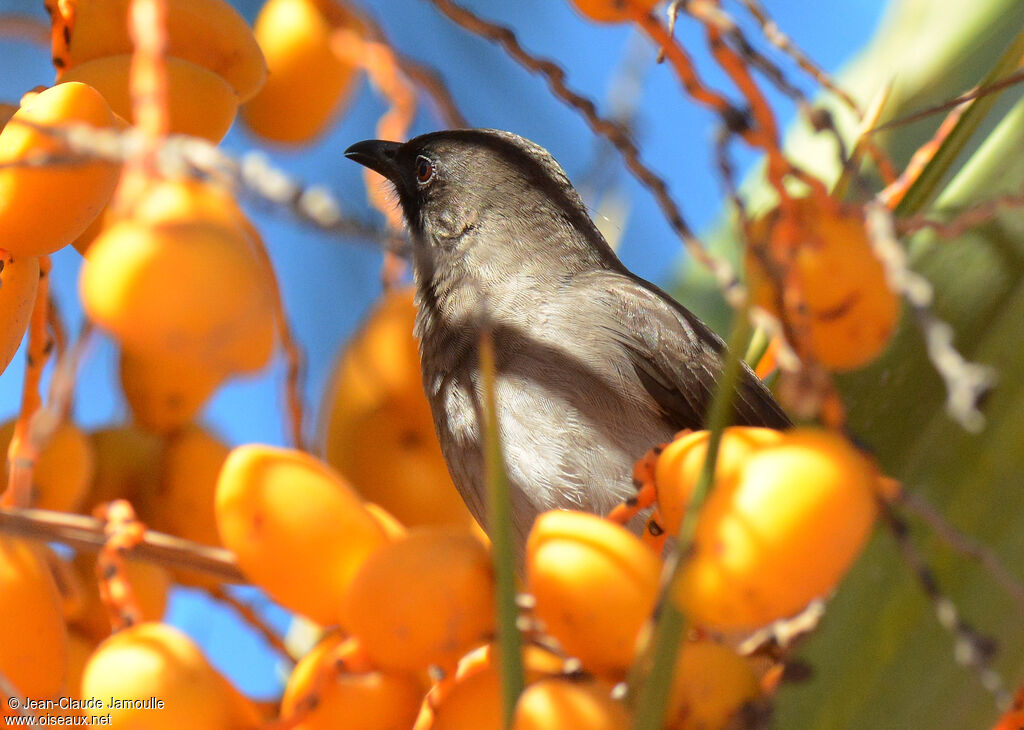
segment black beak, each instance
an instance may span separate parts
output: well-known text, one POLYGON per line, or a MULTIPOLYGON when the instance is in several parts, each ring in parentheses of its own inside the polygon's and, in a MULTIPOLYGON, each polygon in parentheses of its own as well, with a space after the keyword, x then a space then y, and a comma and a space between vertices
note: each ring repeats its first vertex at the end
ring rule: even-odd
POLYGON ((400 183, 401 173, 396 161, 398 151, 402 144, 395 142, 379 140, 366 140, 350 146, 344 153, 347 158, 377 172, 396 184, 400 183))

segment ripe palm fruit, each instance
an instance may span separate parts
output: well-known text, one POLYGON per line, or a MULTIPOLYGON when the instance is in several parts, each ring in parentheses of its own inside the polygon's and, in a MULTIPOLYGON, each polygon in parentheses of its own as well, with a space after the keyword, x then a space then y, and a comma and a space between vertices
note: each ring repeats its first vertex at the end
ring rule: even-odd
MULTIPOLYGON (((233 88, 219 75, 197 64, 178 58, 168 57, 166 61, 169 122, 169 133, 197 136, 216 144, 223 139, 234 120, 239 104, 238 97, 233 88)), ((101 93, 115 114, 127 120, 133 119, 129 86, 131 54, 120 54, 91 60, 79 64, 62 75, 62 81, 78 81, 88 84, 101 93)))
POLYGON ((415 312, 412 288, 389 291, 342 354, 323 405, 325 459, 345 475, 365 498, 382 506, 407 526, 430 524, 470 524, 474 523, 450 478, 434 428, 432 416, 423 389, 416 341, 412 334, 415 312))
MULTIPOLYGON (((350 94, 359 69, 341 60, 331 47, 332 26, 313 0, 268 0, 261 10, 255 25, 255 36, 267 60, 269 75, 263 89, 243 106, 243 117, 253 133, 275 142, 301 144, 311 140, 323 131, 350 94)), ((346 17, 342 25, 359 32, 359 20, 338 2, 337 7, 346 17)))
POLYGON ((287 719, 311 704, 312 708, 297 725, 290 726, 297 730, 331 730, 342 727, 348 730, 388 730, 413 727, 424 693, 424 687, 418 679, 408 674, 376 670, 359 672, 335 666, 333 654, 345 639, 337 635, 332 635, 323 640, 296 665, 287 683, 281 705, 282 718, 287 719))
POLYGON ((489 552, 468 528, 446 527, 421 527, 410 530, 405 538, 384 546, 369 557, 354 578, 345 598, 342 625, 361 642, 374 664, 392 670, 422 671, 432 664, 451 669, 466 651, 487 639, 494 630, 494 584, 489 552))
MULTIPOLYGON (((718 476, 699 517, 692 553, 674 590, 675 600, 695 623, 722 629, 751 629, 796 613, 810 601, 831 591, 862 549, 870 533, 876 511, 876 472, 863 456, 837 434, 813 429, 796 429, 784 433, 778 441, 755 450, 734 469, 718 476)), ((707 443, 696 442, 693 448, 703 452, 707 443)))
POLYGON ((580 659, 586 669, 600 676, 621 677, 633 660, 636 637, 653 610, 657 594, 660 566, 658 558, 627 530, 591 514, 560 510, 543 513, 536 520, 526 543, 526 587, 536 598, 535 614, 569 654, 580 659))
POLYGON ((86 664, 99 642, 74 629, 69 629, 68 634, 68 661, 66 685, 67 696, 75 698, 80 697, 82 675, 86 664))
POLYGON ((743 705, 756 699, 759 694, 759 685, 756 676, 747 661, 728 648, 707 640, 684 642, 677 656, 666 725, 674 730, 717 730, 730 726, 729 721, 743 705))
MULTIPOLYGON (((667 445, 658 458, 655 470, 655 483, 658 507, 662 520, 662 525, 670 535, 677 535, 684 514, 703 467, 709 436, 707 430, 689 433, 667 445)), ((725 429, 720 442, 714 477, 716 481, 728 482, 734 479, 746 460, 752 453, 765 446, 777 443, 783 439, 782 432, 772 429, 756 427, 734 427, 725 429)))
POLYGON ((110 714, 112 727, 127 730, 179 730, 186 727, 195 730, 217 730, 258 726, 259 717, 252 702, 243 696, 221 675, 215 670, 192 640, 178 629, 159 623, 143 623, 122 630, 101 643, 86 664, 81 683, 81 699, 100 698, 109 704, 109 698, 142 702, 155 698, 163 703, 162 710, 151 706, 137 707, 130 701, 127 707, 105 707, 110 714))
POLYGON ((620 23, 627 22, 637 16, 651 12, 657 4, 657 0, 571 0, 580 13, 592 20, 605 23, 620 23))
MULTIPOLYGON (((497 645, 489 644, 473 650, 460 659, 453 685, 435 685, 425 703, 414 730, 502 730, 503 704, 497 645)), ((561 674, 565 667, 565 658, 534 644, 527 644, 522 647, 522 660, 526 685, 561 674)))
POLYGON ((17 351, 28 324, 34 304, 39 278, 38 258, 20 256, 16 259, 6 250, 0 253, 0 310, 4 313, 3 320, 0 324, 0 375, 5 370, 17 351))
POLYGON ((155 491, 158 480, 163 447, 162 439, 133 426, 123 425, 101 429, 90 434, 89 438, 94 450, 96 467, 92 485, 82 503, 82 510, 89 513, 98 504, 121 498, 139 504, 155 491))
MULTIPOLYGON (((33 507, 62 511, 74 511, 84 498, 91 484, 95 469, 95 455, 91 444, 85 434, 72 423, 66 421, 60 424, 38 457, 33 473, 33 507)), ((14 433, 15 421, 11 420, 0 426, 0 453, 3 457, 0 461, 4 466, 0 475, 0 492, 6 489, 8 476, 7 450, 14 433)))
MULTIPOLYGON (((266 64, 250 28, 242 17, 229 3, 222 0, 168 0, 166 18, 168 38, 167 55, 186 60, 212 71, 229 83, 242 102, 250 98, 262 87, 266 76, 266 64)), ((68 22, 68 34, 55 37, 54 57, 63 59, 62 64, 69 69, 87 61, 132 52, 132 45, 126 23, 130 0, 64 0, 57 5, 64 22, 68 22)))
POLYGON ((193 425, 174 435, 167 443, 163 453, 159 482, 155 491, 139 502, 138 507, 140 517, 154 529, 207 545, 220 546, 220 541, 214 509, 215 496, 219 475, 230 449, 213 434, 199 426, 193 425))
POLYGON ((626 730, 630 725, 629 715, 622 703, 611 699, 609 688, 593 680, 580 681, 571 679, 552 678, 537 682, 525 689, 518 701, 512 725, 513 730, 560 730, 567 727, 576 730, 626 730))
POLYGON ((91 244, 80 276, 80 295, 89 318, 118 338, 124 348, 152 357, 189 361, 217 372, 251 372, 265 365, 273 351, 273 304, 265 267, 252 248, 252 243, 243 230, 203 221, 152 223, 126 219, 109 227, 91 244))
POLYGON ((224 379, 225 375, 189 362, 182 362, 172 358, 152 358, 122 350, 120 361, 120 381, 135 422, 147 429, 161 434, 178 430, 195 420, 203 407, 224 379))
POLYGON ((52 574, 38 547, 27 542, 0 535, 0 671, 23 696, 40 699, 55 697, 62 692, 66 672, 67 652, 67 636, 58 593, 52 574))
POLYGON ((68 154, 67 148, 60 140, 29 125, 41 125, 59 127, 74 123, 91 125, 98 128, 112 128, 115 123, 114 115, 100 93, 85 84, 73 82, 58 85, 26 98, 22 106, 0 133, 0 247, 17 257, 38 256, 54 252, 78 237, 101 211, 111 197, 118 179, 119 165, 101 161, 83 161, 80 165, 18 166, 14 164, 36 156, 68 154))
POLYGON ((785 315, 788 320, 806 327, 809 348, 816 359, 829 369, 843 371, 860 367, 873 359, 885 348, 896 325, 900 309, 899 299, 888 285, 882 265, 872 250, 862 214, 821 205, 810 197, 793 201, 796 219, 789 223, 799 231, 798 247, 792 252, 790 242, 781 239, 792 231, 779 225, 779 211, 774 211, 756 225, 755 238, 764 239, 759 249, 749 248, 746 255, 747 271, 755 302, 777 316, 785 315), (771 279, 756 250, 775 252, 785 258, 791 256, 780 292, 776 281, 771 279))
POLYGON ((326 626, 339 622, 343 598, 354 576, 368 556, 388 542, 386 533, 340 476, 324 464, 303 452, 254 444, 234 448, 221 470, 216 487, 216 521, 223 544, 234 552, 244 573, 281 604, 326 626))

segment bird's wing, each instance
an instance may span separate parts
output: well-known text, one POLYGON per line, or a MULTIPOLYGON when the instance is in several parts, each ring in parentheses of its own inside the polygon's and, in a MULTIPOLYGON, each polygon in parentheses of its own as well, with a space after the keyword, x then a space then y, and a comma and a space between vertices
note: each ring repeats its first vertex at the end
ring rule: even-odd
MULTIPOLYGON (((725 346, 721 339, 693 314, 655 286, 624 271, 610 287, 606 276, 596 280, 605 282, 601 289, 593 293, 607 305, 599 309, 608 315, 601 325, 628 351, 636 376, 675 427, 696 429, 704 427, 704 420, 721 368, 725 346)), ((733 424, 785 428, 792 424, 763 384, 747 365, 743 364, 733 403, 733 424)))

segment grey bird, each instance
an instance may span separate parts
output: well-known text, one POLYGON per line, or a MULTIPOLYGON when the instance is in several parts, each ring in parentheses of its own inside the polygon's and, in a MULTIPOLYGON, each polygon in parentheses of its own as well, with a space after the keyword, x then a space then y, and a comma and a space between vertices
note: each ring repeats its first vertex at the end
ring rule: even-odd
MULTIPOLYGON (((722 366, 723 342, 704 323, 659 288, 626 270, 598 230, 564 171, 545 149, 510 132, 480 129, 433 132, 401 143, 369 139, 347 148, 345 156, 383 175, 394 185, 411 237, 422 375, 439 440, 453 480, 474 517, 486 528, 485 485, 481 436, 482 396, 478 349, 483 326, 491 330, 495 347, 497 416, 511 490, 513 520, 520 557, 530 527, 539 512, 560 507, 603 514, 635 493, 631 471, 637 459, 684 428, 700 429, 722 366)), ((744 365, 733 403, 733 423, 786 429, 791 422, 756 375, 744 365)))

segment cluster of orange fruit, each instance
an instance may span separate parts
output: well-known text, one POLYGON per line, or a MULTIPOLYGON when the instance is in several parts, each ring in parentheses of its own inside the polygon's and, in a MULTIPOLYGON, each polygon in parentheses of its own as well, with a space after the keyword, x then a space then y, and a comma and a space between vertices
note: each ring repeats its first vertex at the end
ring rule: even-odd
MULTIPOLYGON (((410 290, 389 292, 339 361, 322 422, 326 463, 300 451, 250 444, 233 450, 194 422, 211 395, 227 378, 263 369, 276 347, 275 283, 258 234, 226 189, 190 179, 152 179, 126 207, 111 204, 121 167, 97 159, 41 167, 40 158, 68 154, 60 141, 37 127, 82 124, 113 131, 128 126, 131 44, 124 21, 130 0, 60 0, 52 4, 53 52, 60 84, 25 96, 0 133, 0 308, 0 371, 6 367, 24 335, 35 297, 42 257, 72 243, 84 256, 79 290, 86 314, 121 347, 120 377, 134 422, 85 434, 68 420, 59 425, 34 467, 34 507, 85 512, 114 499, 128 499, 149 528, 233 551, 245 575, 283 606, 333 630, 295 666, 276 714, 299 728, 497 728, 502 712, 494 639, 494 589, 490 552, 447 475, 420 380, 410 290)), ((712 496, 702 511, 691 556, 672 597, 699 628, 679 652, 668 726, 719 728, 762 691, 757 668, 720 639, 794 614, 835 586, 866 540, 873 518, 878 479, 869 463, 841 439, 823 432, 732 429, 725 433, 712 496)), ((214 669, 190 637, 160 622, 172 583, 210 587, 212 579, 129 560, 126 569, 144 621, 111 635, 109 611, 97 588, 95 560, 81 554, 67 560, 34 543, 0 535, 0 673, 28 698, 158 698, 164 705, 68 709, 72 713, 111 714, 113 728, 256 727, 267 714, 214 669)), ((528 685, 517 706, 515 728, 622 728, 629 723, 630 709, 611 692, 633 662, 658 595, 661 556, 622 527, 592 515, 555 511, 539 518, 528 540, 524 587, 533 597, 524 660, 528 685)), ((240 108, 250 128, 265 139, 293 143, 307 141, 324 130, 351 90, 358 71, 333 47, 346 32, 364 32, 359 17, 332 0, 268 0, 253 32, 224 0, 167 0, 169 130, 220 141, 240 108)), ((669 533, 677 531, 706 451, 707 433, 692 433, 670 444, 657 459, 654 478, 659 517, 669 533)), ((807 213, 825 243, 845 221, 807 213)), ((876 309, 855 304, 828 321, 861 322, 876 309)), ((593 17, 620 21, 630 3, 605 3, 593 17)), ((877 327, 861 337, 843 334, 860 352, 883 336, 877 327)), ((812 282, 826 256, 794 268, 812 282)), ((0 448, 12 440, 13 422, 0 429, 0 448)), ((835 367, 853 367, 850 358, 838 353, 835 367)))

